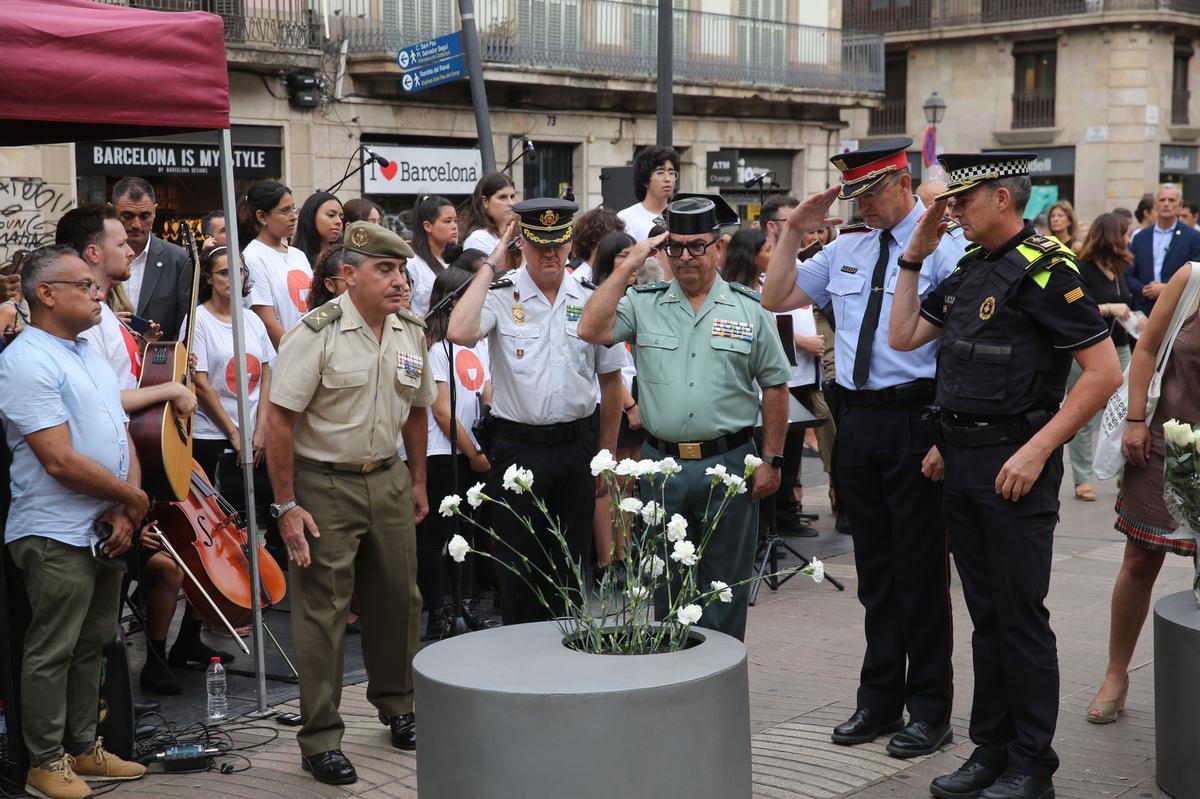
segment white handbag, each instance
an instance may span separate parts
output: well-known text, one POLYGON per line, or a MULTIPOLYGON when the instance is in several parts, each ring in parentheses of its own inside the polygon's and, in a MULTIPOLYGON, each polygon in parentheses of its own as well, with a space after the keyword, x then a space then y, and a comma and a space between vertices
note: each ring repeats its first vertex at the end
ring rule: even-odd
MULTIPOLYGON (((1099 480, 1109 479, 1120 474, 1124 467, 1125 461, 1121 448, 1128 408, 1129 368, 1126 368, 1122 385, 1110 399, 1103 411, 1100 423, 1099 441, 1093 460, 1093 474, 1099 480)), ((1200 295, 1200 262, 1190 262, 1191 270, 1188 282, 1173 315, 1170 325, 1157 353, 1156 366, 1148 387, 1145 417, 1149 426, 1153 418, 1161 391, 1161 381, 1175 340, 1186 319, 1190 316, 1200 295)))

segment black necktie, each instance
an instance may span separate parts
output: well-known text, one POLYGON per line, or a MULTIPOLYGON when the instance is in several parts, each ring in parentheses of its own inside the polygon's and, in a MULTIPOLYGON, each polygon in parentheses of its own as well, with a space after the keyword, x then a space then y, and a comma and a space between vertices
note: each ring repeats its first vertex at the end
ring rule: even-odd
POLYGON ((883 230, 879 238, 879 254, 872 275, 870 295, 860 328, 853 373, 854 387, 860 389, 868 382, 873 344, 881 313, 883 298, 883 287, 889 264, 889 244, 892 238, 889 230, 883 230))

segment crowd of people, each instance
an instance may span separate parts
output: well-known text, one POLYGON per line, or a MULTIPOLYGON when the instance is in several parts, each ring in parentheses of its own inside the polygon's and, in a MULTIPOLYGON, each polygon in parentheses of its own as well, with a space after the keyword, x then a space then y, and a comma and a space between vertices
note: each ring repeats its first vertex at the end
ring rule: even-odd
MULTIPOLYGON (((152 505, 126 424, 145 409, 169 403, 190 425, 195 462, 232 505, 245 513, 241 464, 252 464, 257 510, 281 559, 286 552, 303 724, 298 737, 303 767, 322 783, 353 783, 357 772, 340 748, 344 725, 338 710, 345 635, 361 633, 371 700, 397 748, 417 747, 411 664, 421 640, 497 624, 484 599, 491 589, 505 625, 552 618, 560 609, 510 572, 468 561, 459 603, 445 546, 456 531, 482 549, 488 544, 429 506, 480 481, 496 497, 509 467, 527 469, 570 544, 565 554, 511 516, 490 520, 512 554, 548 572, 582 560, 596 581, 624 579, 625 541, 588 463, 600 447, 623 459, 674 457, 682 467, 666 494, 666 511, 700 523, 714 466, 740 473, 747 456, 760 458, 750 491, 733 499, 699 567, 700 583, 750 578, 763 526, 794 536, 817 535, 804 511, 801 462, 808 449, 820 455, 838 531, 853 537, 866 645, 854 715, 831 732, 834 743, 853 746, 889 734, 888 753, 903 758, 933 753, 953 739, 948 553, 953 553, 973 622, 976 685, 969 730, 976 749, 960 770, 932 781, 934 797, 1051 797, 1059 669, 1045 598, 1066 447, 1078 500, 1096 500, 1091 468, 1097 415, 1128 369, 1130 411, 1116 527, 1129 539, 1114 593, 1109 666, 1087 720, 1115 722, 1124 704, 1129 663, 1165 553, 1195 554, 1162 504, 1162 427, 1139 413, 1156 369, 1163 382, 1157 418, 1197 419, 1198 317, 1182 300, 1200 242, 1176 187, 1164 186, 1134 213, 1118 208, 1082 225, 1066 200, 1027 222, 1028 153, 944 154, 947 181, 915 184, 904 153, 912 142, 898 139, 834 157, 840 184, 810 197, 770 196, 753 220, 741 220, 719 195, 678 194, 680 155, 669 147, 645 147, 633 161, 634 205, 581 210, 571 198, 517 199, 509 176, 489 171, 461 206, 437 194, 417 197, 410 241, 387 228, 378 204, 317 191, 301 202, 279 181, 258 181, 241 198, 234 242, 220 210, 202 218, 197 296, 189 253, 155 234, 158 199, 142 178, 119 180, 107 205, 72 209, 58 224, 56 243, 18 258, 0 313, 0 413, 13 463, 4 543, 24 579, 39 636, 27 636, 21 678, 30 788, 52 798, 88 796, 87 778, 136 779, 144 770, 106 751, 94 731, 101 647, 113 636, 125 584, 104 561, 122 557, 133 566, 148 644, 139 684, 161 695, 183 690, 171 669, 233 658, 201 640, 202 620, 189 605, 170 650, 166 643, 185 572, 143 526, 152 505), (140 386, 145 346, 158 340, 189 340, 194 390, 178 382, 140 386), (238 302, 244 343, 248 414, 241 418, 233 325, 238 302), (793 400, 818 424, 788 424, 793 400), (830 213, 840 198, 856 211, 849 222, 830 213), (1161 366, 1154 355, 1173 336, 1171 361, 1161 366), (240 262, 242 297, 233 297, 231 269, 240 262)), ((699 624, 744 638, 750 585, 705 609, 699 624)), ((517 514, 534 515, 531 496, 508 495, 517 514)))

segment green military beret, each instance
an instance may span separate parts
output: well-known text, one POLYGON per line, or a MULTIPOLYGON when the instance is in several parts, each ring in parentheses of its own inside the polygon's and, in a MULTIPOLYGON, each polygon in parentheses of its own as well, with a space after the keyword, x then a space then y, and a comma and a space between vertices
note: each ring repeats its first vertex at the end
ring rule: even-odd
POLYGON ((343 238, 343 245, 346 250, 360 253, 369 256, 391 258, 414 258, 414 251, 400 236, 390 230, 379 225, 363 221, 355 221, 346 228, 343 238))

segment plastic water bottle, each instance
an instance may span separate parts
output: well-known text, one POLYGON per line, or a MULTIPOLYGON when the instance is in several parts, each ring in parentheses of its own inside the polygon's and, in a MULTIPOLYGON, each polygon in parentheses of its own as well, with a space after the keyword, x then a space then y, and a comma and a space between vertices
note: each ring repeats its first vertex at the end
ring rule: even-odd
POLYGON ((212 657, 206 675, 207 699, 207 718, 214 721, 221 720, 227 717, 226 674, 219 657, 212 657))

